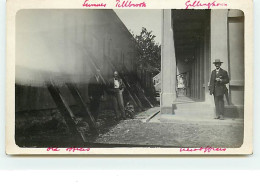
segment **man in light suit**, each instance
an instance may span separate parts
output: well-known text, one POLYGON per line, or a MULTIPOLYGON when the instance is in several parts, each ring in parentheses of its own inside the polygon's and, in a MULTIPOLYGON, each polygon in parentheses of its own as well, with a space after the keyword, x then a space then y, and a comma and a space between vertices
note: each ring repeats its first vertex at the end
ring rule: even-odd
POLYGON ((126 119, 125 112, 123 96, 124 86, 125 88, 124 84, 117 71, 115 71, 114 74, 113 79, 112 77, 109 81, 109 86, 108 91, 112 98, 114 110, 116 115, 117 119, 120 119, 120 111, 121 113, 121 117, 124 119, 126 119))
POLYGON ((228 88, 227 90, 226 84, 229 83, 229 77, 227 71, 221 68, 220 67, 223 62, 220 61, 220 59, 216 59, 215 62, 212 63, 215 64, 216 69, 212 71, 211 75, 209 88, 210 94, 211 96, 213 93, 216 110, 216 115, 215 119, 218 119, 223 120, 224 118, 224 96, 227 92, 228 88))

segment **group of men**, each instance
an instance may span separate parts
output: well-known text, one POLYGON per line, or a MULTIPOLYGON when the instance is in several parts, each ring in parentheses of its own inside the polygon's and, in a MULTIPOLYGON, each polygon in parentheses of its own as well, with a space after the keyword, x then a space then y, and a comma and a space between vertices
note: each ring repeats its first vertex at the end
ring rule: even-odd
POLYGON ((99 112, 100 102, 104 97, 104 93, 106 90, 107 94, 111 97, 113 103, 113 107, 116 115, 116 119, 118 120, 122 118, 122 119, 126 119, 124 104, 123 96, 123 92, 125 87, 124 84, 117 71, 114 72, 113 77, 114 78, 109 79, 107 85, 104 85, 104 84, 100 78, 101 77, 100 72, 98 69, 97 72, 90 80, 88 88, 88 94, 90 101, 90 110, 94 119, 97 121, 99 112))

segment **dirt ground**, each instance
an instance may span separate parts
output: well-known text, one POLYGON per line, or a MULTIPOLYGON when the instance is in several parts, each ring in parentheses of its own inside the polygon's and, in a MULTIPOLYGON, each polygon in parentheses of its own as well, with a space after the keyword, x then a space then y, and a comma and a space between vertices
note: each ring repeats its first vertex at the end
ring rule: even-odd
POLYGON ((77 119, 78 126, 78 130, 84 133, 89 142, 84 143, 80 140, 75 139, 75 137, 70 134, 63 119, 57 110, 51 110, 46 112, 25 113, 17 115, 16 120, 16 135, 15 133, 16 144, 21 147, 88 147, 119 147, 123 146, 148 147, 204 147, 208 146, 215 147, 239 147, 243 142, 243 124, 229 124, 217 125, 213 123, 205 124, 184 123, 156 122, 145 122, 144 119, 150 116, 151 112, 145 113, 143 112, 138 114, 135 119, 120 120, 116 120, 113 111, 102 111, 98 119, 99 131, 99 135, 94 135, 90 132, 86 122, 79 116, 77 119))
MULTIPOLYGON (((15 132, 15 140, 17 145, 21 147, 70 147, 77 146, 79 147, 91 145, 91 143, 85 143, 80 140, 76 139, 69 131, 68 127, 67 127, 65 122, 58 110, 44 110, 46 111, 29 112, 31 113, 26 112, 20 113, 16 115, 15 132)), ((99 135, 92 134, 87 123, 84 120, 75 108, 73 112, 77 112, 77 116, 76 120, 77 124, 77 128, 80 132, 84 133, 85 137, 91 140, 95 140, 95 138, 109 131, 110 128, 116 125, 119 121, 115 119, 114 112, 109 110, 104 111, 100 112, 99 118, 97 123, 99 128, 99 135)))
POLYGON ((117 144, 121 144, 137 146, 166 147, 208 147, 206 146, 217 147, 235 148, 241 146, 243 142, 243 125, 204 125, 189 123, 184 124, 174 123, 160 123, 142 122, 139 120, 127 120, 121 122, 112 128, 105 134, 95 140, 94 142, 98 143, 117 144))

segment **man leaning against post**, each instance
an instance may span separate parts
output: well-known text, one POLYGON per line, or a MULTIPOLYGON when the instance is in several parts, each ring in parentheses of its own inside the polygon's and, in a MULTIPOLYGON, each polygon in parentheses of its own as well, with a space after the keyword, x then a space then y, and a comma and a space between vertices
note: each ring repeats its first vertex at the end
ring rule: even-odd
POLYGON ((109 86, 108 90, 112 98, 113 104, 113 106, 117 119, 120 119, 120 112, 123 119, 126 119, 125 112, 123 96, 124 86, 122 79, 119 76, 118 72, 116 71, 115 71, 113 76, 114 77, 109 80, 109 86))
POLYGON ((219 59, 215 59, 215 62, 212 63, 215 65, 216 69, 212 71, 211 75, 209 88, 210 94, 211 96, 213 93, 215 105, 216 111, 216 115, 215 119, 225 120, 224 119, 224 96, 227 92, 228 88, 227 90, 226 84, 229 83, 229 77, 227 71, 226 71, 220 67, 223 62, 219 59))

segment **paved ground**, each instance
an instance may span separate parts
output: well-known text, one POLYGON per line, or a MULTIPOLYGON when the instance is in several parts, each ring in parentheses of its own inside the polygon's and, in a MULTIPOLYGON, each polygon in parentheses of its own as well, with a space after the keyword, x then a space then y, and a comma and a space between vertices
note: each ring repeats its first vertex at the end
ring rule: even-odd
MULTIPOLYGON (((170 119, 167 119, 162 122, 158 121, 159 114, 149 121, 151 122, 145 122, 145 121, 149 115, 147 112, 137 116, 138 119, 121 121, 116 125, 110 128, 110 130, 106 133, 102 134, 92 142, 106 144, 143 146, 168 147, 204 147, 208 146, 215 147, 232 147, 236 148, 241 146, 243 142, 243 122, 234 120, 228 119, 222 122, 214 120, 201 123, 191 122, 187 122, 170 121, 170 119)), ((154 114, 157 109, 153 109, 148 112, 154 114)))

